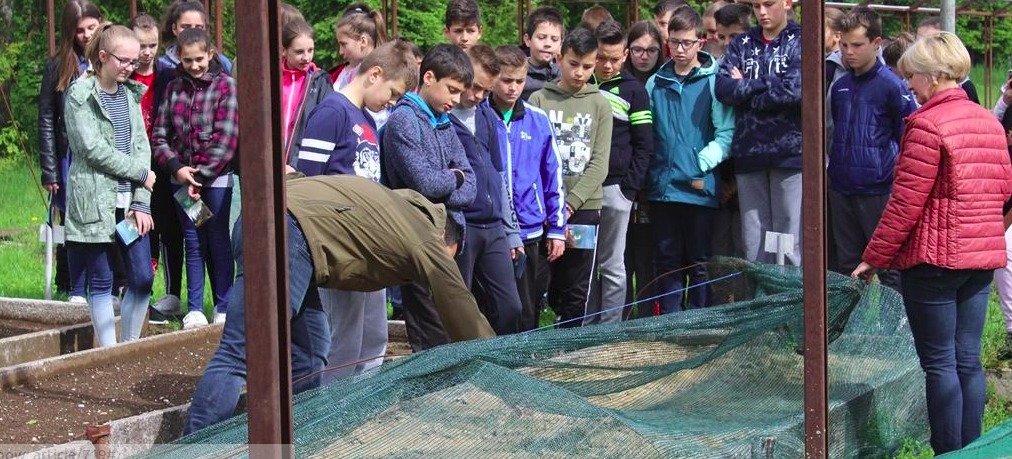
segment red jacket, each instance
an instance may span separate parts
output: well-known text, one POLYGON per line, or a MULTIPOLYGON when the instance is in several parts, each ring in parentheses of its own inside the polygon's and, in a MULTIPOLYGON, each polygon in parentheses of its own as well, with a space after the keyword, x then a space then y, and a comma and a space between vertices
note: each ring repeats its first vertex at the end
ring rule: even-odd
POLYGON ((1004 129, 991 113, 970 101, 963 90, 957 88, 938 94, 906 119, 906 128, 896 166, 893 192, 863 256, 864 261, 875 267, 905 269, 924 263, 948 269, 995 269, 1006 265, 1006 259, 1002 206, 1012 193, 1012 172, 1004 129))

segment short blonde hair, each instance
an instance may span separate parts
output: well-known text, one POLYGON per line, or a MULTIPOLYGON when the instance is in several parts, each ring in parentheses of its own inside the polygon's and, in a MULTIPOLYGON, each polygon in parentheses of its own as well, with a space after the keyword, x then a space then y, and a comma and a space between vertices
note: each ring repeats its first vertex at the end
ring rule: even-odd
POLYGON ((954 34, 946 32, 918 39, 904 53, 896 65, 901 74, 926 74, 938 79, 943 79, 960 82, 966 78, 971 68, 971 60, 967 50, 959 38, 954 34))

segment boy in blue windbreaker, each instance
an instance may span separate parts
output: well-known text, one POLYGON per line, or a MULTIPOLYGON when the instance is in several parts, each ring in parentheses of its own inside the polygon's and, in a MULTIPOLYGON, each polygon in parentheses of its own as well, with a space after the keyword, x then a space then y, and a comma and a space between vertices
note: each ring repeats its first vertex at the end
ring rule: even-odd
MULTIPOLYGON (((832 225, 841 273, 852 272, 861 262, 862 256, 892 191, 893 173, 905 125, 904 118, 916 110, 915 101, 906 86, 878 57, 882 28, 880 17, 868 8, 857 8, 835 22, 841 34, 841 53, 849 69, 832 87, 831 114, 835 122, 828 167, 830 182, 829 199, 832 225)), ((879 277, 884 285, 899 290, 899 276, 897 271, 879 270, 879 277)))
POLYGON ((767 231, 794 235, 793 252, 785 257, 791 265, 801 265, 800 239, 802 178, 801 173, 801 27, 786 17, 793 0, 761 0, 753 3, 753 12, 759 24, 733 40, 723 58, 716 77, 715 94, 719 101, 735 109, 735 128, 731 151, 734 161, 742 223, 742 235, 746 258, 753 261, 774 262, 773 256, 764 252, 764 240, 767 231))
POLYGON ((496 126, 504 168, 507 172, 507 184, 512 192, 523 246, 519 251, 524 259, 523 273, 517 282, 522 307, 520 321, 520 331, 537 329, 539 319, 538 300, 543 296, 547 282, 539 282, 538 274, 545 266, 545 256, 549 262, 558 259, 564 251, 566 221, 561 162, 556 146, 551 124, 546 112, 525 102, 521 98, 527 77, 527 57, 517 46, 503 45, 495 49, 501 68, 499 77, 493 86, 490 102, 498 117, 496 126))
MULTIPOLYGON (((392 189, 408 188, 418 192, 434 203, 445 204, 446 210, 455 223, 463 228, 465 224, 464 210, 476 197, 475 177, 463 147, 452 125, 448 112, 459 102, 461 94, 473 81, 473 72, 470 60, 464 52, 454 45, 441 44, 435 46, 425 55, 419 72, 421 76, 417 92, 410 92, 392 109, 386 124, 380 134, 381 150, 381 175, 383 183, 392 189)), ((405 319, 410 344, 416 352, 450 342, 439 318, 429 292, 419 284, 408 284, 401 287, 405 319)))
POLYGON ((694 288, 708 281, 707 263, 711 253, 714 218, 720 203, 720 183, 714 168, 729 156, 734 127, 733 111, 715 98, 713 93, 717 68, 716 58, 700 50, 704 33, 702 17, 692 8, 680 8, 671 15, 668 28, 668 45, 671 51, 671 60, 664 64, 647 82, 647 89, 654 112, 655 150, 648 172, 646 186, 656 245, 655 258, 655 273, 661 293, 677 292, 662 297, 659 302, 661 314, 708 306, 707 288, 694 288), (684 280, 688 276, 688 302, 683 302, 684 280), (678 275, 662 275, 688 267, 694 266, 678 275))

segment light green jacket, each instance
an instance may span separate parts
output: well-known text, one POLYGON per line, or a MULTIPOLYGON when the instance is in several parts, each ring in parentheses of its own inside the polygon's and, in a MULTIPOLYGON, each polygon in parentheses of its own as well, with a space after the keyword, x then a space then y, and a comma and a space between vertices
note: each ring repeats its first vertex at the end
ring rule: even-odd
POLYGON ((114 241, 117 188, 119 179, 131 180, 133 187, 132 202, 150 204, 150 192, 143 188, 143 183, 150 169, 151 155, 150 146, 141 112, 140 100, 147 89, 145 85, 132 81, 125 82, 128 95, 131 125, 131 150, 128 156, 116 150, 113 125, 108 114, 100 102, 98 92, 100 88, 96 77, 90 76, 72 83, 65 98, 65 111, 66 127, 72 158, 67 184, 66 237, 68 241, 88 243, 108 243, 114 241))

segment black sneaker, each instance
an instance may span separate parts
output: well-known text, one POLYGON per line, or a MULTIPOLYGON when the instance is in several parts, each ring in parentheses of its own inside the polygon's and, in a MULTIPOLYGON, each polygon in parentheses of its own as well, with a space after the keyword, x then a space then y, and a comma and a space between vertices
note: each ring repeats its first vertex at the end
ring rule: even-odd
POLYGON ((161 312, 155 308, 149 306, 148 323, 154 325, 162 325, 166 324, 171 321, 176 320, 180 320, 178 316, 169 314, 165 314, 161 312))

